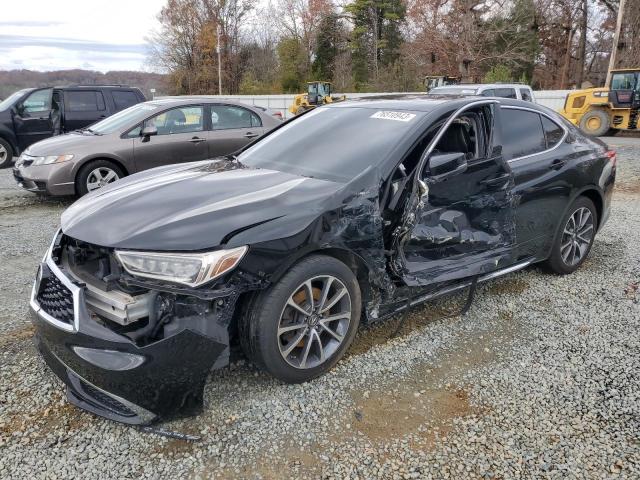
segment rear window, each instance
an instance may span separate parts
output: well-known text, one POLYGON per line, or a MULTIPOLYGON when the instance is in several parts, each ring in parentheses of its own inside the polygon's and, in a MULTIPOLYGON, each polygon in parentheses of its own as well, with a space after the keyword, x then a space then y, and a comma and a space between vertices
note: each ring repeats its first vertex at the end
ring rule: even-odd
POLYGON ((133 91, 119 90, 112 90, 112 94, 116 109, 118 111, 129 107, 136 104, 140 101, 137 95, 133 91))
POLYGON ((544 151, 547 147, 547 143, 540 116, 538 113, 532 112, 525 110, 501 108, 501 118, 503 138, 503 154, 505 159, 509 160, 530 155, 544 151))
POLYGON ((288 172, 304 176, 346 183, 371 167, 375 167, 381 164, 404 137, 416 128, 425 114, 417 111, 392 111, 353 107, 320 107, 293 120, 248 148, 237 158, 241 163, 253 167, 288 172))
POLYGON ((105 104, 102 92, 98 91, 82 90, 84 91, 67 91, 65 94, 65 110, 70 112, 105 111, 105 104))

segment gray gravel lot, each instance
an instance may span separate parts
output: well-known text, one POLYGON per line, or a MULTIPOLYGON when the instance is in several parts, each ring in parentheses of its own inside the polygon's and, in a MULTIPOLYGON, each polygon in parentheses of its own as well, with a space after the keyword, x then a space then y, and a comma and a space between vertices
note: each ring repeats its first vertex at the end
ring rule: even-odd
POLYGON ((61 384, 39 359, 31 340, 33 333, 27 314, 28 297, 35 269, 69 201, 43 200, 17 189, 8 170, 0 170, 0 432, 0 478, 238 478, 640 478, 640 140, 618 137, 609 140, 619 151, 619 170, 612 217, 597 238, 589 259, 575 275, 553 276, 533 267, 481 287, 468 315, 444 320, 445 312, 456 309, 463 299, 458 296, 413 309, 398 338, 388 339, 398 320, 360 331, 347 358, 326 376, 304 385, 282 385, 242 360, 211 375, 205 392, 206 407, 203 415, 170 423, 163 427, 202 436, 198 443, 169 439, 100 419, 67 404, 61 384))

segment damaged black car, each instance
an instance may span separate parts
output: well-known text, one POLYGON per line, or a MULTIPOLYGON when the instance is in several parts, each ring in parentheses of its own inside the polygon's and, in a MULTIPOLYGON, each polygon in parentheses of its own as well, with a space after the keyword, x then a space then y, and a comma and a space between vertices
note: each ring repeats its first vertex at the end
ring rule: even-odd
POLYGON ((554 273, 570 274, 585 261, 598 230, 608 218, 617 160, 602 141, 586 136, 549 109, 519 100, 409 96, 340 103, 315 109, 281 125, 235 155, 194 163, 166 166, 132 175, 79 200, 63 213, 60 229, 39 267, 31 298, 38 347, 47 363, 66 384, 70 402, 100 415, 129 424, 143 424, 200 411, 208 372, 228 365, 230 346, 239 344, 251 361, 284 382, 305 382, 326 372, 344 355, 361 323, 378 321, 418 304, 543 261, 554 273))

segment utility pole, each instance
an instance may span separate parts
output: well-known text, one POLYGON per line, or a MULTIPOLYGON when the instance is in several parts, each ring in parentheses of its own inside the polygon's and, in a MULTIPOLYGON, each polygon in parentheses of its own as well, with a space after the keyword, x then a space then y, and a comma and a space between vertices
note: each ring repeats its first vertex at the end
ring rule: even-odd
POLYGON ((611 76, 611 72, 615 67, 616 63, 616 59, 622 25, 626 0, 620 0, 618 13, 617 16, 617 21, 610 58, 607 75, 605 86, 606 88, 610 88, 611 76))
POLYGON ((221 59, 220 36, 220 25, 218 22, 217 27, 217 42, 216 46, 218 63, 218 94, 222 96, 222 76, 221 59))

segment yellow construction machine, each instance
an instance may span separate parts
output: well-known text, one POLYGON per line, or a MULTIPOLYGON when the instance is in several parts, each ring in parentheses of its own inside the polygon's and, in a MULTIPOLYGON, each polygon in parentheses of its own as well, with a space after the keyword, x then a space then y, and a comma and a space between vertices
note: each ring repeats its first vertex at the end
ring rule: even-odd
POLYGON ((291 113, 296 115, 324 104, 333 103, 346 100, 346 96, 332 97, 331 94, 331 82, 314 81, 307 83, 308 87, 307 93, 299 94, 295 96, 294 103, 288 108, 291 113))
POLYGON ((582 89, 570 92, 565 99, 564 108, 559 111, 562 115, 586 133, 596 136, 615 133, 621 130, 638 130, 638 124, 640 109, 640 68, 632 69, 618 69, 611 72, 610 87, 582 89))

